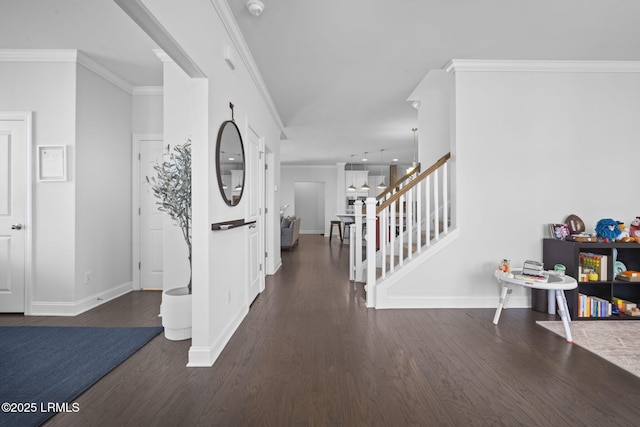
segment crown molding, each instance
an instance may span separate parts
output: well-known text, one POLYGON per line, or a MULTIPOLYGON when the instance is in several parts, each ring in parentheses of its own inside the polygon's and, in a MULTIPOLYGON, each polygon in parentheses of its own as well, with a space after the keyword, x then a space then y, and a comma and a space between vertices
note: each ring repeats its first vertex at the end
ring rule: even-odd
POLYGON ((89 56, 83 52, 76 49, 0 49, 0 62, 46 62, 53 63, 66 62, 75 63, 82 66, 116 86, 129 94, 133 94, 133 85, 94 60, 89 56))
POLYGON ((162 96, 164 92, 163 86, 134 86, 132 94, 134 96, 162 96))
POLYGON ((550 61, 528 60, 459 60, 453 59, 443 69, 452 74, 459 72, 553 72, 582 73, 640 73, 640 61, 550 61))
POLYGON ((5 62, 76 62, 77 58, 77 50, 73 49, 0 49, 0 61, 5 62))
MULTIPOLYGON (((191 77, 208 77, 197 66, 152 14, 141 0, 114 0, 156 43, 161 49, 153 50, 162 62, 174 61, 191 77)), ((256 64, 226 0, 210 0, 224 27, 255 85, 269 112, 279 129, 281 136, 285 136, 284 125, 256 64)))
POLYGON ((227 0, 210 0, 221 20, 225 29, 238 53, 266 106, 270 114, 278 127, 281 134, 281 139, 286 139, 285 128, 283 123, 264 81, 235 19, 228 4, 227 0))
POLYGON ((98 63, 86 54, 81 51, 77 51, 77 63, 101 77, 131 95, 133 92, 134 86, 130 83, 108 69, 98 63))

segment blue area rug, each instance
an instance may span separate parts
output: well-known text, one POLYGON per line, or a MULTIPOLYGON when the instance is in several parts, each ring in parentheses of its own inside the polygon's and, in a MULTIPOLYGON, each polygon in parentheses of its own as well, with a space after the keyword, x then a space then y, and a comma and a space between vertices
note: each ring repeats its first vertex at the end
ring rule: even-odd
POLYGON ((115 328, 97 327, 0 327, 0 426, 38 426, 58 412, 77 412, 81 410, 74 399, 105 375, 129 357, 162 331, 162 327, 115 328))

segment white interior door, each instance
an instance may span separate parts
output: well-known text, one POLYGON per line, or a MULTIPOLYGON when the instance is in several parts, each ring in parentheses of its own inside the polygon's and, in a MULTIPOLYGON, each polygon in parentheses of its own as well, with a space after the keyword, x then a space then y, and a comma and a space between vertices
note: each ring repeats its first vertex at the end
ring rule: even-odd
POLYGON ((27 177, 27 146, 26 123, 22 120, 0 120, 0 312, 24 312, 25 306, 25 254, 26 240, 25 235, 26 217, 27 177))
POLYGON ((247 161, 246 172, 245 192, 249 198, 248 203, 248 221, 256 221, 255 226, 251 226, 249 233, 249 263, 248 270, 249 274, 248 299, 250 305, 261 290, 264 289, 264 249, 263 245, 264 241, 263 236, 264 231, 263 190, 264 186, 263 183, 265 164, 260 138, 249 128, 248 135, 245 142, 245 149, 247 161))
POLYGON ((154 165, 162 161, 163 149, 163 139, 157 138, 139 138, 139 166, 138 183, 139 205, 139 256, 140 288, 145 289, 163 289, 163 214, 158 210, 157 199, 154 197, 146 178, 155 175, 154 165))

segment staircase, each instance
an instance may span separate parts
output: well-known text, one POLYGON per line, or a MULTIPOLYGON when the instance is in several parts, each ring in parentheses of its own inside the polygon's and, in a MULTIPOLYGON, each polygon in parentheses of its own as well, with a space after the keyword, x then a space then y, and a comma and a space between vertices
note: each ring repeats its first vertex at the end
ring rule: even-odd
MULTIPOLYGON (((457 233, 455 219, 451 214, 449 164, 452 155, 448 153, 423 172, 416 168, 376 198, 368 198, 365 202, 366 214, 355 216, 355 227, 351 227, 351 280, 366 282, 367 307, 379 307, 378 293, 392 277, 430 257, 457 233), (363 238, 366 243, 366 249, 363 254, 362 247, 363 238), (367 222, 363 236, 363 221, 367 222)), ((356 204, 355 212, 361 212, 356 204)))

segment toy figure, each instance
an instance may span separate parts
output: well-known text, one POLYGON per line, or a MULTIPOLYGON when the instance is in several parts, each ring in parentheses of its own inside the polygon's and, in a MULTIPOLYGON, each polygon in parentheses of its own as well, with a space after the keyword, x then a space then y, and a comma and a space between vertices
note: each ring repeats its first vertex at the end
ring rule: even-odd
POLYGON ((596 232, 598 236, 603 238, 607 241, 611 241, 617 238, 621 233, 621 231, 616 221, 612 219, 608 218, 599 220, 596 225, 596 232))
POLYGON ((618 227, 620 228, 621 232, 619 236, 618 235, 617 240, 626 239, 624 238, 629 238, 629 233, 626 229, 626 227, 624 223, 620 221, 617 221, 618 227))
POLYGON ((633 237, 637 239, 640 238, 640 216, 638 216, 631 222, 630 227, 630 237, 633 237))

